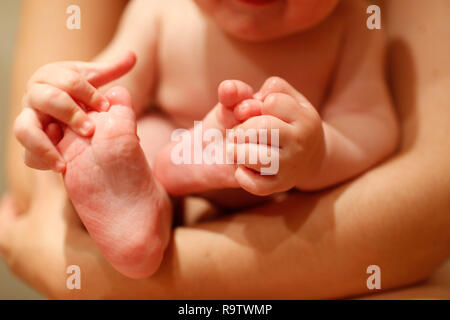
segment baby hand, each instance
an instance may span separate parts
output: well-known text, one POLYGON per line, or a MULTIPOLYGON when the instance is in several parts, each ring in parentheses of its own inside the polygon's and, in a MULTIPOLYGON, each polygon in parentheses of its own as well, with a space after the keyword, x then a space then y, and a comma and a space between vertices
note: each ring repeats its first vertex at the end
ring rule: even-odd
POLYGON ((82 107, 97 111, 108 111, 110 102, 100 93, 97 88, 127 73, 134 66, 136 59, 134 53, 128 53, 119 60, 113 63, 58 62, 45 65, 36 71, 28 82, 26 91, 22 100, 23 110, 15 121, 14 132, 17 139, 25 148, 25 162, 29 167, 42 170, 47 170, 51 169, 62 173, 65 169, 65 161, 55 146, 62 137, 62 131, 57 122, 69 126, 73 131, 81 136, 91 136, 95 130, 95 126, 82 107))
POLYGON ((255 94, 253 99, 246 100, 238 104, 234 109, 234 114, 237 119, 244 122, 234 128, 233 146, 231 153, 237 163, 241 163, 238 157, 244 158, 246 162, 239 166, 235 173, 235 177, 242 188, 251 193, 262 196, 284 191, 300 185, 315 175, 319 168, 325 153, 324 137, 321 118, 315 109, 306 98, 284 80, 277 77, 272 77, 267 80, 259 92, 255 94), (274 172, 267 171, 267 161, 262 161, 261 154, 274 161, 278 161, 278 166, 274 172), (256 130, 257 141, 249 141, 251 130, 256 130), (257 161, 249 161, 254 154, 258 154, 257 161))

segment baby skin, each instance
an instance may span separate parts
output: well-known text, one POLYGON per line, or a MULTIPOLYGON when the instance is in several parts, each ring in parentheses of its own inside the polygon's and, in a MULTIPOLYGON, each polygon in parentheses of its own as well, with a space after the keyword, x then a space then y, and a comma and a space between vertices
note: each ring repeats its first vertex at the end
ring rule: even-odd
MULTIPOLYGON (((242 81, 228 80, 221 83, 218 90, 219 102, 203 120, 203 131, 213 128, 219 130, 224 138, 228 129, 244 133, 252 129, 256 130, 255 141, 250 141, 244 137, 228 140, 228 151, 225 145, 223 152, 231 155, 230 164, 210 164, 204 165, 174 164, 170 157, 174 150, 175 143, 169 144, 160 152, 156 162, 156 175, 170 193, 176 195, 190 194, 225 188, 241 188, 254 195, 265 196, 297 187, 301 189, 312 189, 324 178, 319 171, 325 152, 324 134, 320 117, 316 110, 307 99, 281 78, 273 77, 267 80, 259 92, 255 93, 252 87, 242 81), (269 154, 279 160, 277 173, 261 175, 261 169, 269 165, 261 163, 259 156, 253 162, 249 161, 251 151, 255 154, 269 154), (272 145, 271 130, 278 132, 278 140, 276 145, 272 145), (260 132, 264 133, 265 143, 261 143, 260 132), (239 157, 245 161, 239 162, 239 157)), ((192 128, 190 136, 194 135, 192 128)))
POLYGON ((382 31, 367 29, 364 1, 357 0, 264 0, 258 1, 236 0, 132 0, 125 12, 113 42, 92 62, 67 61, 51 63, 39 69, 30 79, 23 100, 24 109, 15 122, 15 136, 25 148, 25 163, 35 169, 62 172, 68 194, 82 221, 105 257, 120 273, 132 278, 146 278, 157 271, 169 241, 173 211, 170 196, 200 195, 215 203, 234 205, 237 198, 243 206, 248 195, 270 200, 270 195, 293 189, 304 191, 321 190, 357 176, 383 160, 396 149, 398 138, 397 122, 384 78, 384 43, 382 31), (171 131, 181 127, 190 135, 194 134, 193 121, 202 119, 203 130, 214 129, 225 138, 229 129, 238 135, 222 147, 230 162, 224 163, 178 164, 171 160, 178 143, 171 140, 171 131), (261 174, 268 165, 261 161, 240 163, 237 158, 249 159, 256 150, 279 160, 278 170, 270 175, 261 174), (238 138, 241 131, 257 130, 256 142, 238 138), (151 100, 164 116, 146 115, 151 100), (279 139, 274 143, 269 133, 265 141, 259 133, 277 131, 279 139), (231 197, 224 189, 237 190, 231 197))
POLYGON ((88 115, 95 124, 96 130, 91 138, 83 138, 67 127, 61 140, 58 144, 58 148, 65 160, 66 166, 64 180, 68 194, 83 223, 106 258, 118 271, 132 278, 142 278, 154 273, 162 261, 164 250, 169 240, 171 224, 171 205, 167 193, 153 175, 136 133, 137 128, 135 115, 131 103, 131 99, 125 88, 116 87, 109 90, 105 95, 111 106, 107 112, 90 112, 88 115))
MULTIPOLYGON (((155 273, 162 260, 164 251, 169 241, 172 217, 172 209, 168 194, 152 173, 150 156, 146 156, 149 150, 144 151, 138 138, 136 118, 128 91, 122 87, 113 87, 105 95, 110 107, 102 112, 92 111, 87 114, 97 128, 91 137, 82 137, 67 126, 62 134, 58 125, 51 123, 46 130, 50 139, 55 143, 65 162, 64 180, 67 192, 80 218, 106 259, 121 273, 132 278, 143 278, 155 273)), ((226 81, 219 88, 220 102, 204 120, 205 128, 216 128, 225 133, 225 129, 234 127, 251 114, 259 114, 265 107, 257 100, 252 100, 252 89, 241 81, 226 81)), ((194 166, 173 166, 169 163, 159 165, 161 171, 176 175, 181 174, 183 178, 176 185, 171 194, 193 193, 226 187, 235 188, 239 187, 242 179, 235 165, 224 165, 218 170, 217 166, 208 165, 194 166), (210 183, 212 178, 215 184, 210 183)), ((266 187, 262 184, 261 189, 255 189, 253 193, 257 194, 266 187)), ((170 145, 166 150, 171 151, 170 145)))

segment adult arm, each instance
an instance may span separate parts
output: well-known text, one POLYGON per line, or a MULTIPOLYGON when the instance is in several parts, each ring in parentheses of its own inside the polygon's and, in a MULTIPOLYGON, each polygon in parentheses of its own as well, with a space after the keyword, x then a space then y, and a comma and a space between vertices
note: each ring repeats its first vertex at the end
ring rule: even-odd
POLYGON ((450 37, 446 14, 450 5, 444 0, 437 0, 431 5, 418 0, 411 1, 399 0, 388 4, 390 37, 392 82, 402 127, 402 144, 399 153, 388 161, 355 180, 332 190, 313 194, 292 194, 280 202, 191 227, 176 228, 162 267, 154 277, 139 281, 129 280, 116 273, 101 256, 74 214, 61 187, 55 183, 50 186, 48 173, 37 174, 34 202, 26 215, 19 217, 2 215, 0 235, 0 243, 7 260, 15 272, 49 296, 64 298, 325 298, 349 296, 368 293, 366 267, 375 263, 381 267, 383 289, 407 285, 427 278, 450 253, 449 177, 443 174, 449 171, 450 147, 447 142, 450 113, 448 106, 450 99, 448 91, 450 67, 446 62, 449 45, 441 40, 450 37), (66 290, 66 267, 71 264, 80 265, 82 272, 82 290, 66 290))

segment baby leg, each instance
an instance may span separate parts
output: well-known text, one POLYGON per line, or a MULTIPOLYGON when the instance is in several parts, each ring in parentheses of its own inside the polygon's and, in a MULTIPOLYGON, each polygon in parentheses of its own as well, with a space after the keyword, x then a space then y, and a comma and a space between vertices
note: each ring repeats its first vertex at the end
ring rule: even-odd
POLYGON ((172 121, 161 113, 152 111, 143 115, 137 122, 137 134, 140 140, 140 143, 144 153, 152 169, 153 169, 156 157, 161 150, 170 142, 170 138, 172 133, 176 128, 172 121))

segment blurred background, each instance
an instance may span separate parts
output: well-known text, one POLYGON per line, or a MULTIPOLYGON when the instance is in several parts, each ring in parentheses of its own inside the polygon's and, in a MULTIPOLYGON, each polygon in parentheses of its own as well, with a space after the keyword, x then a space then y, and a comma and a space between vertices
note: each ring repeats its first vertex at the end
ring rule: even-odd
MULTIPOLYGON (((6 189, 5 168, 4 160, 5 156, 7 128, 8 99, 10 80, 10 69, 14 46, 14 41, 17 27, 21 0, 1 0, 0 3, 0 92, 0 107, 1 105, 0 117, 0 194, 3 194, 6 189)), ((43 297, 20 281, 14 278, 9 271, 2 260, 0 258, 0 299, 38 299, 43 297)))

